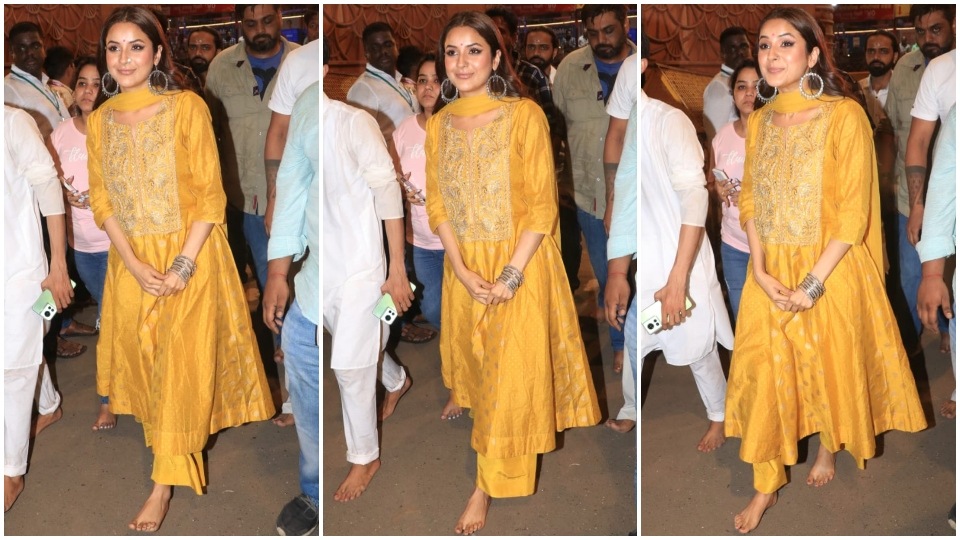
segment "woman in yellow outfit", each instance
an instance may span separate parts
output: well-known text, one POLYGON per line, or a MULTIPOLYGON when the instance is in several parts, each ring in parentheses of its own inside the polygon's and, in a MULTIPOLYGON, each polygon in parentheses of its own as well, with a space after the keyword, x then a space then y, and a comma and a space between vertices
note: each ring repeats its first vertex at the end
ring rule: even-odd
POLYGON ((132 414, 143 425, 146 444, 154 450, 153 491, 129 526, 132 530, 156 532, 168 509, 173 485, 189 486, 200 495, 206 483, 202 452, 210 434, 228 427, 269 418, 275 413, 242 290, 223 229, 225 200, 210 115, 203 100, 192 92, 167 90, 178 87, 164 33, 157 19, 148 10, 137 7, 116 8, 104 24, 98 49, 105 94, 113 96, 89 116, 87 141, 91 204, 96 224, 107 232, 112 244, 108 257, 100 336, 97 351, 99 393, 110 396, 112 413, 132 414))
POLYGON ((454 531, 468 535, 483 527, 491 498, 526 496, 534 492, 537 455, 556 449, 556 433, 570 427, 597 425, 600 414, 573 301, 560 257, 557 194, 549 131, 544 113, 535 102, 519 97, 514 75, 493 21, 481 13, 465 12, 456 14, 440 35, 438 73, 444 105, 428 120, 426 141, 427 177, 426 201, 430 226, 439 236, 446 252, 441 313, 443 328, 440 340, 443 380, 461 406, 471 408, 474 421, 471 443, 478 455, 477 485, 454 531))
POLYGON ((914 433, 926 427, 916 387, 884 287, 878 183, 872 133, 864 111, 850 95, 830 60, 822 32, 813 17, 799 8, 775 9, 760 24, 758 62, 762 78, 757 92, 767 104, 749 117, 747 130, 746 157, 740 202, 740 221, 748 236, 752 265, 743 290, 727 392, 726 435, 742 438, 740 458, 753 465, 755 497, 735 518, 735 527, 744 534, 757 526, 765 510, 777 503, 777 490, 787 483, 785 467, 797 462, 797 441, 818 432, 821 445, 806 484, 819 487, 833 479, 836 453, 845 448, 861 469, 876 452, 876 434, 893 429, 914 433))

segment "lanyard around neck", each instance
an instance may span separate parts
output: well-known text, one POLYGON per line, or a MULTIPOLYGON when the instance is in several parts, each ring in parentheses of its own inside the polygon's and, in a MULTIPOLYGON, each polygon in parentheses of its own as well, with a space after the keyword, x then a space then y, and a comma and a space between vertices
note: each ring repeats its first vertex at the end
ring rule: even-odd
POLYGON ((65 119, 61 111, 58 99, 51 99, 50 95, 45 92, 35 85, 33 82, 18 73, 14 72, 12 74, 16 77, 27 83, 43 95, 55 108, 58 114, 61 118, 61 121, 65 119))
POLYGON ((408 96, 406 92, 400 90, 393 84, 385 78, 378 74, 367 68, 365 71, 370 74, 386 83, 404 98, 411 110, 415 112, 414 109, 412 99, 408 96))

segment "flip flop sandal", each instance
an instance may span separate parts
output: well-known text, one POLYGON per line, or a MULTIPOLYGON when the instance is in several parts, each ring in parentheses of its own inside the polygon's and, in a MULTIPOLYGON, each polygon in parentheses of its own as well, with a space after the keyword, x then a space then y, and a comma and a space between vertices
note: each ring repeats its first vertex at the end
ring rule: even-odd
POLYGON ((401 330, 400 340, 405 342, 418 344, 430 341, 436 337, 437 332, 431 329, 420 327, 412 323, 406 323, 401 330))
POLYGON ((87 349, 86 345, 68 341, 58 337, 57 348, 56 354, 58 358, 74 358, 83 354, 87 349))
POLYGON ((67 328, 74 327, 77 329, 73 330, 61 331, 59 334, 60 337, 76 337, 78 336, 83 337, 96 335, 99 331, 95 328, 76 321, 73 321, 69 327, 67 328))

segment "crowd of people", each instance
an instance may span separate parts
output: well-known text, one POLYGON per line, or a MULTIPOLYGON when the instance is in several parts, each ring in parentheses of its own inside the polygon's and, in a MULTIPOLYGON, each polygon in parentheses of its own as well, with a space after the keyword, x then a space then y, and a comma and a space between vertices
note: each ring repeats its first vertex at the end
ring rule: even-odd
MULTIPOLYGON (((626 405, 606 426, 627 434, 636 424, 636 303, 628 274, 637 252, 636 153, 637 95, 636 46, 628 38, 630 24, 626 5, 586 5, 579 15, 588 43, 555 63, 561 43, 551 27, 531 27, 520 37, 517 16, 506 6, 454 14, 443 28, 434 52, 398 46, 392 27, 380 21, 368 25, 361 33, 367 64, 341 103, 324 96, 324 278, 323 305, 324 328, 331 334, 329 357, 340 391, 349 471, 332 498, 345 503, 363 496, 381 466, 377 423, 388 420, 411 385, 410 374, 386 347, 393 325, 400 341, 428 344, 439 332, 440 372, 449 394, 439 416, 449 422, 468 412, 472 420, 471 448, 476 451, 477 473, 464 510, 451 529, 458 534, 472 534, 484 527, 493 499, 533 495, 539 455, 556 449, 558 431, 599 424, 602 416, 572 294, 578 287, 581 229, 600 290, 596 301, 609 327, 614 353, 607 364, 622 377, 626 405), (397 318, 380 319, 372 313, 388 294, 397 318), (378 374, 386 393, 381 404, 376 397, 378 374)), ((329 69, 328 47, 324 47, 324 75, 329 69)))
MULTIPOLYGON (((69 51, 45 48, 43 28, 31 21, 14 24, 6 37, 15 62, 4 82, 5 116, 5 321, 5 512, 23 491, 30 439, 60 417, 60 395, 53 386, 42 350, 46 329, 56 327, 60 336, 97 334, 96 377, 99 408, 93 431, 114 429, 118 415, 131 415, 143 427, 145 443, 153 452, 152 491, 128 525, 132 531, 156 532, 165 518, 174 486, 185 486, 202 496, 207 485, 204 451, 210 436, 226 428, 271 419, 280 426, 295 425, 300 447, 300 493, 280 510, 276 529, 284 535, 308 535, 317 529, 319 500, 319 46, 317 24, 304 47, 282 38, 282 13, 277 5, 236 5, 241 41, 226 49, 217 31, 198 27, 188 37, 189 65, 175 63, 161 16, 143 7, 116 7, 102 26, 96 57, 75 58, 69 51), (261 291, 262 322, 274 335, 274 360, 283 363, 288 397, 278 417, 267 380, 243 283, 247 281, 247 252, 261 291), (78 328, 76 322, 45 321, 38 313, 63 312, 74 298, 72 279, 85 285, 97 306, 97 326, 78 328), (30 425, 38 378, 40 382, 38 421, 30 425), (41 217, 50 246, 45 253, 41 217)), ((57 356, 77 356, 84 351, 60 344, 57 356)))
MULTIPOLYGON (((896 35, 880 29, 866 37, 869 76, 858 83, 835 66, 820 25, 807 11, 795 8, 773 8, 760 22, 756 36, 739 27, 728 28, 718 36, 723 65, 704 91, 704 120, 712 179, 704 177, 704 153, 691 121, 681 111, 642 93, 641 243, 645 250, 640 272, 641 305, 656 305, 662 332, 641 333, 641 358, 658 349, 669 364, 691 366, 716 434, 702 438, 699 450, 712 451, 731 437, 740 438, 739 457, 753 468, 755 496, 734 518, 734 527, 743 534, 754 530, 787 481, 786 467, 797 464, 799 441, 818 434, 819 448, 805 483, 818 488, 834 479, 838 451, 847 450, 861 469, 876 453, 878 435, 888 430, 918 432, 928 427, 909 360, 923 328, 940 333, 940 351, 956 359, 955 324, 944 261, 956 252, 955 5, 912 5, 911 14, 920 48, 900 57, 896 35), (710 202, 721 206, 719 255, 730 311, 723 297, 713 250, 703 234, 710 202), (898 322, 887 291, 902 292, 911 311, 898 322), (715 357, 718 344, 732 351, 727 381, 715 357), (898 275, 899 287, 885 284, 898 275)), ((939 408, 944 418, 955 417, 955 394, 939 408)), ((649 69, 649 41, 643 35, 641 70, 649 69)), ((955 507, 948 518, 955 527, 955 507)))

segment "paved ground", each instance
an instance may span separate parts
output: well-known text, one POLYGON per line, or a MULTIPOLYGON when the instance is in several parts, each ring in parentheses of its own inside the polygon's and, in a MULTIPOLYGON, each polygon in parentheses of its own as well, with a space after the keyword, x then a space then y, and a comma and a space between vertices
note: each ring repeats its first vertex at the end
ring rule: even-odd
MULTIPOLYGON (((791 481, 780 493, 779 502, 766 514, 755 534, 768 535, 954 535, 945 518, 956 498, 956 422, 933 414, 954 388, 949 355, 940 354, 938 336, 923 335, 924 349, 912 365, 930 428, 918 434, 890 432, 879 438, 878 457, 867 461, 866 470, 859 471, 849 454, 840 452, 837 462, 837 475, 831 483, 817 490, 804 484, 819 443, 815 434, 807 451, 805 443, 800 443, 801 461, 787 471, 791 481)), ((740 439, 731 439, 713 454, 701 454, 694 448, 706 427, 705 415, 690 369, 670 366, 661 359, 648 361, 641 378, 641 388, 648 388, 642 410, 641 457, 641 535, 737 535, 732 519, 752 498, 752 468, 738 459, 740 439)))
MULTIPOLYGON (((144 446, 143 429, 129 416, 121 416, 115 430, 91 432, 98 405, 95 390, 95 337, 73 338, 89 346, 89 350, 78 358, 57 360, 53 365, 54 378, 63 398, 63 418, 38 436, 33 447, 24 491, 12 509, 4 515, 4 535, 118 535, 137 534, 127 530, 127 524, 136 514, 152 486, 149 476, 152 464, 152 453, 144 446)), ((299 452, 294 427, 280 428, 268 421, 226 430, 217 436, 207 451, 209 492, 201 497, 188 488, 175 488, 170 510, 160 530, 163 535, 276 535, 275 520, 284 504, 300 492, 297 467, 299 452)), ((92 324, 96 316, 95 308, 90 307, 77 316, 81 322, 92 324)), ((277 369, 268 365, 268 376, 275 392, 278 387, 277 369)))
MULTIPOLYGON (((322 526, 325 535, 450 535, 474 485, 476 470, 475 454, 469 446, 471 420, 465 416, 446 422, 438 418, 448 395, 441 382, 439 353, 436 340, 421 345, 399 344, 396 358, 408 368, 414 384, 380 431, 382 467, 366 492, 358 500, 337 504, 331 497, 348 471, 338 388, 326 354, 323 389, 323 423, 324 461, 321 497, 324 506, 322 526)), ((600 426, 568 430, 559 437, 561 448, 542 457, 536 493, 529 497, 495 500, 490 510, 486 526, 477 535, 623 535, 637 528, 637 509, 635 496, 636 430, 624 435, 600 426)), ((581 287, 576 296, 583 332, 605 420, 611 409, 615 415, 622 404, 619 375, 612 373, 612 356, 606 324, 596 325, 595 308, 596 280, 591 281, 589 262, 584 256, 581 287)))

